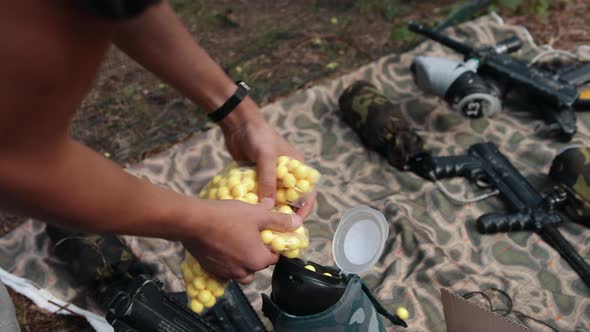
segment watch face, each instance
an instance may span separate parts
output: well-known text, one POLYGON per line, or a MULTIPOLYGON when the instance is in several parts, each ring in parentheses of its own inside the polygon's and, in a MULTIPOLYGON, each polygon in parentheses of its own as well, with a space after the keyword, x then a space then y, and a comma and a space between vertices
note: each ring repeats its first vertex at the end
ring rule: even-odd
POLYGON ((131 18, 141 13, 149 6, 160 2, 160 0, 75 0, 76 3, 84 10, 102 18, 110 20, 123 20, 131 18))
POLYGON ((241 86, 247 90, 248 90, 249 92, 250 88, 245 82, 241 81, 237 81, 236 83, 240 86, 241 86))

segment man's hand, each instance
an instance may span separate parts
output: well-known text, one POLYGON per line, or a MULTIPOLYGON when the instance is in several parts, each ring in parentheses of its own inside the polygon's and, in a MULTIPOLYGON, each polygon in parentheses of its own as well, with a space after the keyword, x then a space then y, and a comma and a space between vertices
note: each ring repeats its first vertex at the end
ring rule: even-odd
MULTIPOLYGON (((209 220, 203 223, 199 223, 194 232, 190 232, 188 236, 182 240, 184 246, 199 262, 205 270, 215 275, 221 279, 234 279, 243 284, 250 283, 253 279, 254 273, 276 263, 279 257, 278 253, 273 253, 263 245, 260 235, 260 230, 269 229, 283 232, 296 230, 302 223, 301 217, 295 215, 270 212, 261 206, 249 204, 233 200, 214 201, 202 201, 206 207, 209 220)), ((197 215, 203 212, 196 210, 197 215)), ((200 215, 195 217, 201 219, 200 215)))
POLYGON ((276 181, 276 161, 279 155, 287 155, 299 160, 303 160, 302 156, 260 118, 258 119, 245 122, 241 126, 229 131, 224 131, 225 135, 225 142, 228 150, 234 160, 239 161, 251 161, 255 163, 258 171, 259 187, 259 195, 262 204, 265 208, 269 209, 273 207, 275 203, 276 181))
MULTIPOLYGON (((286 155, 304 162, 303 156, 282 138, 276 131, 271 128, 257 111, 252 102, 245 102, 244 106, 250 109, 240 108, 235 110, 236 114, 229 114, 234 119, 224 120, 221 124, 225 137, 226 146, 233 159, 237 161, 253 161, 256 165, 259 179, 258 192, 263 207, 270 209, 275 205, 276 183, 276 163, 279 156, 286 155), (244 121, 235 121, 237 117, 242 117, 244 121)), ((304 218, 310 213, 315 201, 315 194, 310 197, 296 213, 304 218)))

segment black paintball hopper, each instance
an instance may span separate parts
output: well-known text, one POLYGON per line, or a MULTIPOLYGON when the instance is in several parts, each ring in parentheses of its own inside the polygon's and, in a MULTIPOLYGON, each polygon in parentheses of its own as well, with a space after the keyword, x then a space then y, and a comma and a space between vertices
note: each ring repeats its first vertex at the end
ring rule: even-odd
POLYGON ((303 316, 315 314, 323 311, 327 309, 338 302, 345 290, 348 283, 345 276, 340 275, 339 270, 328 268, 313 262, 306 262, 300 259, 291 259, 281 256, 278 263, 275 267, 272 278, 272 288, 271 299, 284 311, 289 314, 297 316, 303 316), (316 272, 305 268, 306 265, 312 265, 316 270, 316 272), (323 275, 329 272, 332 276, 323 275))
MULTIPOLYGON (((374 265, 381 255, 390 229, 385 218, 380 212, 365 206, 359 206, 347 211, 342 218, 334 235, 332 246, 333 257, 336 266, 330 267, 296 258, 292 259, 281 256, 273 272, 270 299, 273 305, 263 305, 263 312, 270 313, 277 307, 285 313, 294 316, 307 316, 321 313, 336 305, 342 297, 353 278, 358 278, 356 274, 367 271, 374 265), (311 264, 314 270, 305 268, 311 264)), ((388 312, 378 301, 363 283, 362 289, 377 311, 396 325, 407 327, 406 323, 398 317, 388 312)))

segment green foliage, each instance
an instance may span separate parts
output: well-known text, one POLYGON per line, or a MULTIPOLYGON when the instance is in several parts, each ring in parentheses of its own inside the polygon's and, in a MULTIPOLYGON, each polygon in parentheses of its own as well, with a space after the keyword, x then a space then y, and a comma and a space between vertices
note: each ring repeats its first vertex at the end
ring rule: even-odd
POLYGON ((355 5, 362 11, 368 11, 377 13, 381 15, 389 21, 393 21, 397 17, 409 14, 413 9, 412 4, 406 0, 356 0, 355 5))
POLYGON ((195 6, 189 3, 190 2, 180 1, 176 1, 172 3, 171 4, 172 8, 177 15, 187 21, 191 19, 191 18, 195 16, 195 6))
POLYGON ((171 5, 174 11, 178 14, 183 14, 191 10, 192 10, 189 3, 180 1, 174 1, 176 2, 172 2, 171 5))
POLYGON ((494 0, 492 10, 496 10, 505 11, 506 14, 513 15, 532 15, 543 18, 546 18, 549 9, 553 6, 568 4, 570 0, 494 0))
POLYGON ((395 41, 399 41, 404 43, 408 43, 413 41, 417 38, 416 34, 408 30, 406 26, 402 26, 397 28, 393 30, 389 38, 395 41))
POLYGON ((512 9, 516 9, 525 1, 523 0, 499 0, 495 1, 498 6, 501 7, 512 9))
POLYGON ((133 84, 129 84, 123 88, 121 92, 121 96, 125 102, 126 101, 131 100, 139 91, 139 87, 133 84))
POLYGON ((384 14, 387 19, 391 21, 394 17, 395 15, 395 11, 393 1, 389 0, 384 0, 384 5, 383 3, 384 9, 384 14))

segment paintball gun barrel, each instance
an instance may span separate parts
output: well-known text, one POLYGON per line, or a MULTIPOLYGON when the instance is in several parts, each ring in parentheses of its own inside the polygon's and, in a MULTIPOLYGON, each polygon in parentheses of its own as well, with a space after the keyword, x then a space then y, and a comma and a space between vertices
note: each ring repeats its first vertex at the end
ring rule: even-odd
MULTIPOLYGON (((529 95, 528 101, 539 109, 542 116, 549 125, 552 132, 557 134, 560 139, 569 141, 576 131, 576 117, 572 108, 579 96, 579 92, 576 86, 550 72, 529 66, 526 62, 518 60, 507 54, 516 51, 522 46, 522 42, 516 37, 509 38, 493 46, 476 49, 432 30, 421 24, 409 23, 408 30, 423 35, 464 55, 466 62, 475 63, 477 73, 490 84, 500 86, 502 91, 516 90, 520 94, 529 95)), ((449 75, 437 75, 438 80, 454 80, 459 76, 449 75)), ((475 112, 464 112, 469 115, 481 116, 481 112, 475 112)), ((413 66, 428 64, 423 60, 413 66)), ((445 86, 450 86, 453 82, 443 82, 445 86)), ((424 83, 416 82, 424 89, 424 83)), ((455 68, 450 67, 445 69, 451 71, 455 68)), ((439 81, 433 84, 441 84, 439 81)), ((494 97, 494 93, 489 93, 494 97)))
MULTIPOLYGON (((476 55, 476 50, 469 46, 439 33, 424 26, 424 25, 412 22, 408 24, 408 29, 413 32, 419 33, 452 49, 459 53, 463 54, 467 58, 476 55)), ((522 47, 522 41, 518 38, 514 36, 504 40, 492 47, 483 49, 483 51, 488 52, 494 51, 494 52, 499 54, 515 52, 522 47)))

